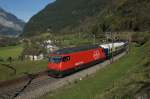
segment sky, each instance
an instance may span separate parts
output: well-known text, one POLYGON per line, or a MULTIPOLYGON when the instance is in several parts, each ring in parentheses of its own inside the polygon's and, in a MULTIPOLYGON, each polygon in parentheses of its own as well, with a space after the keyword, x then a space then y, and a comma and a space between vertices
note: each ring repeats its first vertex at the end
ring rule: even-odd
POLYGON ((41 10, 48 4, 53 2, 56 0, 0 0, 0 7, 1 7, 8 12, 9 12, 15 15, 20 19, 24 20, 26 22, 34 15, 41 10))

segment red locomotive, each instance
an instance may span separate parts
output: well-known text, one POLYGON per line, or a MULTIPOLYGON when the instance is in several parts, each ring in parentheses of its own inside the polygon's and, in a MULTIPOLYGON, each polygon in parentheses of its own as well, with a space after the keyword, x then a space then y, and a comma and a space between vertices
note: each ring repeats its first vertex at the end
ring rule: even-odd
POLYGON ((97 45, 89 45, 91 46, 74 47, 70 48, 66 48, 58 50, 49 55, 48 71, 49 75, 57 77, 62 77, 66 75, 70 74, 74 72, 88 67, 98 63, 105 60, 106 58, 106 56, 104 52, 104 49, 100 47, 97 45))

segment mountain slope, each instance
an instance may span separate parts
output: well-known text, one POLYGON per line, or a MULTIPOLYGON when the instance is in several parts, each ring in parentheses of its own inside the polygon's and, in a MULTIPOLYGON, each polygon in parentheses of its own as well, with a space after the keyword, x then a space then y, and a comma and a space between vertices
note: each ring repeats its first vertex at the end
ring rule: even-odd
POLYGON ((12 14, 5 11, 4 9, 0 8, 0 35, 16 35, 22 33, 23 28, 25 24, 22 20, 18 19, 17 17, 12 14))
POLYGON ((82 23, 82 21, 88 17, 94 16, 95 15, 101 11, 105 6, 109 0, 55 0, 57 1, 45 7, 45 9, 44 9, 37 14, 38 15, 33 16, 29 22, 25 27, 24 32, 25 34, 23 35, 31 35, 38 34, 42 32, 46 32, 48 28, 51 28, 53 32, 59 32, 65 28, 69 28, 70 32, 74 26, 75 27, 82 23))
POLYGON ((112 23, 110 24, 109 24, 113 30, 118 30, 123 31, 123 30, 140 31, 145 31, 150 30, 150 11, 149 13, 150 9, 150 1, 148 0, 115 0, 115 2, 113 2, 113 3, 107 11, 110 9, 111 9, 111 13, 107 14, 105 11, 106 15, 104 14, 103 18, 104 18, 105 23, 108 22, 112 23))
POLYGON ((37 35, 41 33, 47 32, 50 28, 53 33, 58 33, 62 32, 69 33, 86 32, 92 32, 95 28, 95 32, 99 33, 112 30, 113 31, 146 31, 150 30, 150 12, 149 14, 150 8, 150 1, 148 0, 72 0, 74 1, 68 0, 57 0, 57 1, 51 4, 50 4, 36 15, 32 17, 30 21, 27 24, 24 29, 24 36, 28 36, 37 35))

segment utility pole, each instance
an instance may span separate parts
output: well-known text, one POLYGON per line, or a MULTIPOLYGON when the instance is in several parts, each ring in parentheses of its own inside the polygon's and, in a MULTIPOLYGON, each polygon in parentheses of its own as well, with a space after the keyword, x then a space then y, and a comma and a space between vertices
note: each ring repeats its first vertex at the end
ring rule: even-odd
POLYGON ((131 49, 130 49, 132 38, 130 33, 128 33, 128 44, 127 53, 129 53, 131 49))
POLYGON ((78 33, 78 37, 80 40, 80 30, 78 33))
MULTIPOLYGON (((114 48, 114 35, 112 31, 113 28, 111 28, 111 34, 110 32, 111 37, 110 35, 111 39, 112 46, 111 51, 111 63, 113 63, 113 58, 114 58, 113 54, 114 48)), ((110 3, 111 1, 110 14, 112 14, 113 5, 113 1, 111 0, 110 3)), ((112 26, 111 25, 111 27, 112 27, 112 26)))
POLYGON ((114 44, 114 34, 112 32, 112 62, 113 64, 114 57, 113 52, 115 51, 114 44))
POLYGON ((94 33, 93 35, 93 43, 95 46, 96 42, 96 37, 94 33))
POLYGON ((111 58, 113 58, 112 53, 112 48, 113 44, 112 46, 108 40, 109 39, 111 39, 111 44, 112 42, 112 32, 108 32, 107 34, 106 32, 107 37, 106 40, 106 44, 108 44, 108 50, 110 63, 111 64, 113 59, 111 58))

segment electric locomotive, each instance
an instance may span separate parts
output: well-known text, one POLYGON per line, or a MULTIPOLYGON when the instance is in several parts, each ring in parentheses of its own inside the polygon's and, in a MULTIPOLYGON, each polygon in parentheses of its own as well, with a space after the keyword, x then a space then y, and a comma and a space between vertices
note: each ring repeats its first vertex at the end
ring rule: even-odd
POLYGON ((113 56, 115 56, 121 53, 126 50, 127 43, 121 42, 117 42, 115 43, 111 43, 99 45, 91 45, 78 47, 66 48, 58 50, 50 54, 49 55, 48 69, 48 73, 50 76, 57 77, 62 77, 77 71, 82 69, 87 68, 93 65, 101 62, 107 59, 109 59, 113 56))
POLYGON ((70 48, 66 48, 58 50, 50 54, 49 55, 48 72, 49 75, 51 76, 58 77, 62 77, 66 75, 70 74, 79 70, 86 68, 103 61, 106 59, 106 56, 103 48, 98 45, 87 45, 89 46, 74 47, 70 48))

